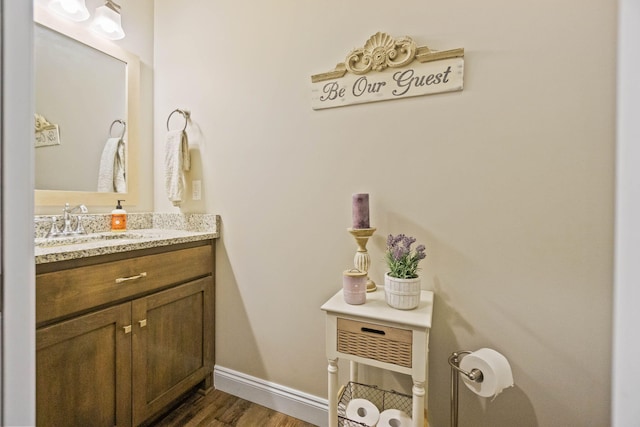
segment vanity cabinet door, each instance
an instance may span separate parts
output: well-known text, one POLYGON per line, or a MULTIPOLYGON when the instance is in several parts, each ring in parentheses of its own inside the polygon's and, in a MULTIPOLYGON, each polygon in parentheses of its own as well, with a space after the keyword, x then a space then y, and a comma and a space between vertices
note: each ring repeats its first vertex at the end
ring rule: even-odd
POLYGON ((136 300, 132 301, 132 318, 134 327, 132 341, 133 365, 133 423, 137 425, 151 417, 181 395, 207 378, 207 386, 210 386, 213 361, 214 320, 213 315, 213 278, 209 276, 136 300))
POLYGON ((36 330, 36 374, 37 426, 131 426, 131 332, 131 303, 126 303, 36 330))

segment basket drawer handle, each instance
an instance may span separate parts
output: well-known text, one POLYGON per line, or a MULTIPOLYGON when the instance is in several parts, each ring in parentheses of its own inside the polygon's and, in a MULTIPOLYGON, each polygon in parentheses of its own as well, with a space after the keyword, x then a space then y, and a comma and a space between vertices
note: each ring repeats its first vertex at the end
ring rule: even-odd
POLYGON ((367 333, 372 333, 380 335, 384 335, 386 334, 385 331, 381 330, 374 329, 365 327, 363 327, 362 326, 361 331, 367 333))

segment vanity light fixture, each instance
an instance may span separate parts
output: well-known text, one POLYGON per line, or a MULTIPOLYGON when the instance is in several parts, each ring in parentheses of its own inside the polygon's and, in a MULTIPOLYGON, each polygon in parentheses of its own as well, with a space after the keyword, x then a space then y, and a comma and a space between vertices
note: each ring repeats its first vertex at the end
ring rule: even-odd
POLYGON ((122 27, 121 22, 120 6, 111 0, 107 0, 104 6, 100 6, 96 10, 94 18, 91 24, 91 29, 95 31, 103 36, 112 40, 118 40, 124 38, 125 34, 122 27))
POLYGON ((52 0, 48 3, 48 7, 52 10, 68 19, 78 22, 88 19, 90 15, 85 3, 85 0, 52 0))

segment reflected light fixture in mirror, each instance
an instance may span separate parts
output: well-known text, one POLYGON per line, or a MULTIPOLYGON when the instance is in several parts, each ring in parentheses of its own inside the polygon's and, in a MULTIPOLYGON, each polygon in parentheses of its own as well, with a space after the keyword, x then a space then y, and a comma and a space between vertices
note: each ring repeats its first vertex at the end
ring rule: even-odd
POLYGON ((91 24, 91 29, 103 36, 112 40, 118 40, 124 38, 125 34, 122 27, 121 23, 120 6, 111 0, 107 0, 104 6, 100 6, 96 10, 94 18, 91 24))
POLYGON ((90 15, 85 3, 85 0, 52 0, 48 3, 48 7, 55 12, 71 20, 78 22, 88 19, 90 15))

